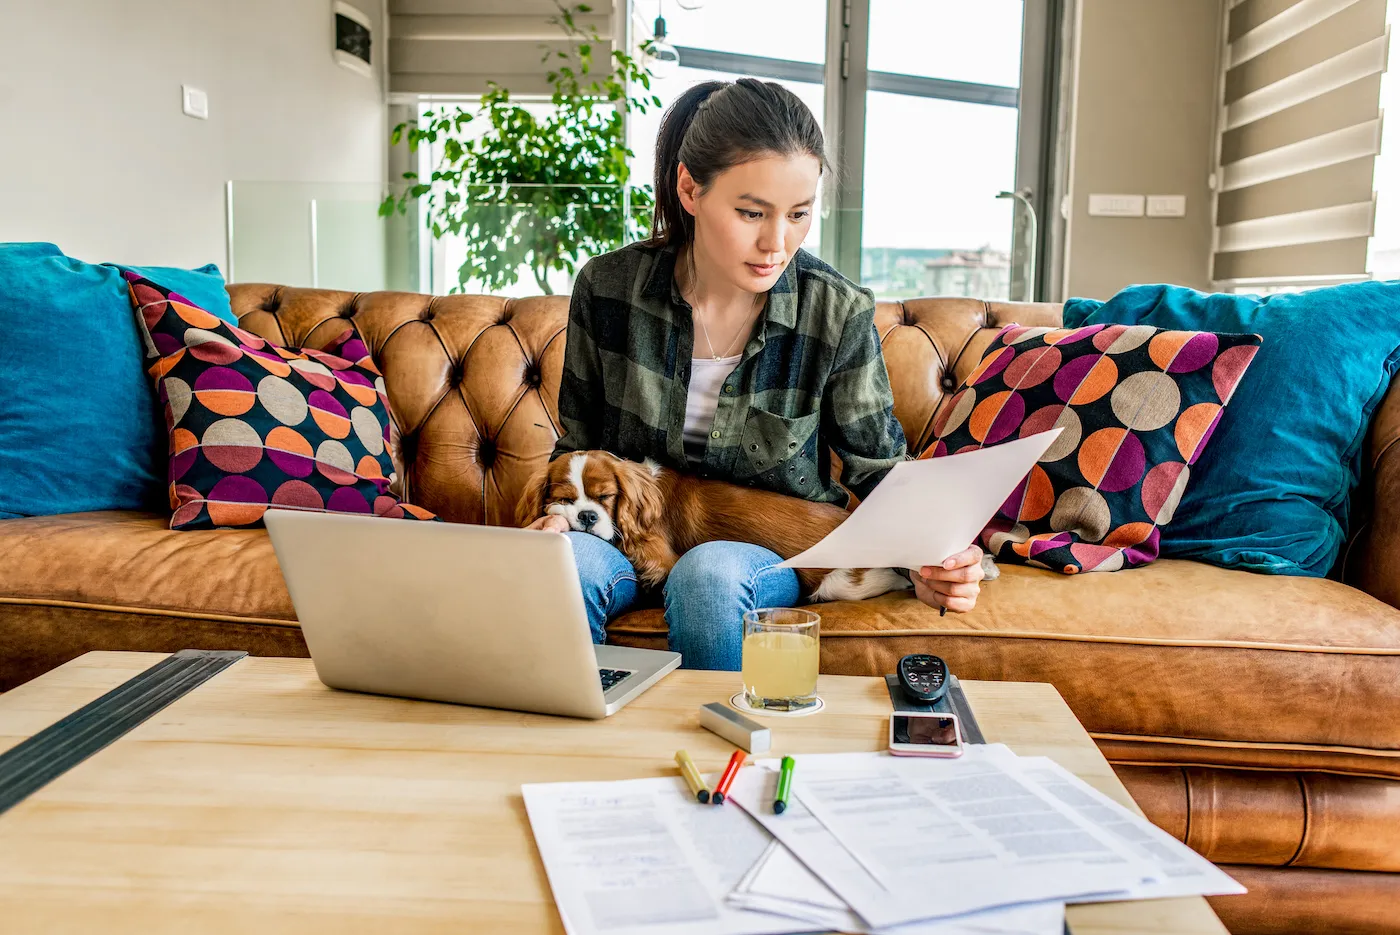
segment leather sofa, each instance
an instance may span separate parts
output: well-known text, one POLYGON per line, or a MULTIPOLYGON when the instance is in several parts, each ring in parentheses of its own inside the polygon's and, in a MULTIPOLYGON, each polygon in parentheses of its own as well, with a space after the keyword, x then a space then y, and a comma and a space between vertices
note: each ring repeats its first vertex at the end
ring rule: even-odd
MULTIPOLYGON (((905 593, 823 607, 822 671, 863 676, 889 672, 905 652, 936 651, 964 678, 1047 681, 1056 686, 1152 820, 1226 868, 1250 889, 1249 895, 1213 900, 1233 933, 1400 931, 1400 557, 1400 391, 1393 391, 1374 418, 1362 512, 1366 514, 1332 580, 1270 577, 1168 559, 1137 570, 1069 577, 1013 565, 986 586, 975 613, 940 617, 905 593)), ((453 522, 507 524, 527 476, 544 463, 559 430, 555 403, 563 354, 566 299, 339 292, 247 284, 228 288, 243 327, 280 343, 320 347, 335 335, 341 318, 355 321, 383 371, 398 425, 404 493, 453 522)), ((13 686, 86 651, 239 648, 266 655, 305 655, 305 645, 264 531, 170 532, 163 515, 105 512, 0 521, 0 689, 13 686)), ((880 304, 878 320, 900 420, 915 449, 927 443, 937 403, 969 372, 1002 323, 1058 324, 1060 307, 928 298, 880 304)), ((666 642, 661 611, 647 609, 616 621, 609 639, 625 645, 660 647, 666 642)))

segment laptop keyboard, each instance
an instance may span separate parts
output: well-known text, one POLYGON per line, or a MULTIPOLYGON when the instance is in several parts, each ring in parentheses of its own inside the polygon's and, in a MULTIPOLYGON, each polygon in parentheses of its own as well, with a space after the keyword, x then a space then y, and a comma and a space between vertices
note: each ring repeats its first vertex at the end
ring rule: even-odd
POLYGON ((612 669, 604 668, 599 670, 602 689, 605 692, 618 684, 633 673, 631 670, 612 669))

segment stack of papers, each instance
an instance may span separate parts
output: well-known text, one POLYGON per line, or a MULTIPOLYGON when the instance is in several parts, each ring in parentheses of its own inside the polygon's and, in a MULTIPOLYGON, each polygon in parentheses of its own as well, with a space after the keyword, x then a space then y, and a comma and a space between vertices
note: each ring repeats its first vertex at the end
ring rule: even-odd
POLYGON ((788 810, 773 814, 778 761, 764 761, 739 771, 725 806, 699 805, 680 778, 526 785, 521 791, 565 929, 571 933, 774 935, 819 930, 898 935, 960 935, 974 933, 1060 935, 1067 903, 1240 893, 1243 888, 1189 848, 1046 758, 1020 758, 1003 745, 973 745, 958 759, 899 757, 873 753, 798 756, 788 810))

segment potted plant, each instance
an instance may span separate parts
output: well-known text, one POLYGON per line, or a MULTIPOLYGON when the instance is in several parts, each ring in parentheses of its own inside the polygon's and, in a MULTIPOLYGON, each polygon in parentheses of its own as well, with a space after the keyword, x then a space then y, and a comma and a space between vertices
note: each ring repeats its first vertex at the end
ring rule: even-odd
MULTIPOLYGON (((581 27, 575 15, 592 12, 588 4, 566 6, 556 0, 559 12, 551 19, 573 43, 573 52, 546 50, 543 62, 551 66, 546 76, 553 90, 547 115, 539 116, 512 98, 509 90, 491 81, 475 112, 453 105, 429 111, 420 122, 399 124, 392 131, 391 146, 405 141, 413 152, 421 145, 441 143, 441 155, 426 181, 413 171, 402 174, 408 184, 401 194, 386 196, 379 213, 403 212, 417 198, 434 239, 457 233, 465 239, 466 259, 457 272, 456 293, 473 279, 491 292, 516 284, 521 267, 528 267, 542 293, 552 293, 547 277, 552 270, 573 274, 585 258, 615 249, 646 230, 654 206, 650 186, 632 187, 625 134, 627 112, 661 105, 661 99, 650 92, 652 72, 625 50, 614 49, 604 69, 599 68, 593 53, 604 41, 594 26, 581 27), (477 120, 489 124, 485 133, 467 136, 463 129, 477 120)), ((640 47, 645 55, 650 39, 640 47)))

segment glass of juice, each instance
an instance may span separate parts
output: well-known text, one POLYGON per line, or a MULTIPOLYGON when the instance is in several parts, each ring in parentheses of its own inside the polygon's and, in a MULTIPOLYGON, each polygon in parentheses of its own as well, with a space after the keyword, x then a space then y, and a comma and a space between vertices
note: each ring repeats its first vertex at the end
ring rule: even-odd
POLYGON ((817 703, 816 689, 819 666, 819 615, 806 610, 785 608, 748 610, 743 616, 744 634, 742 648, 742 676, 747 701, 752 708, 789 711, 811 707, 817 703))

